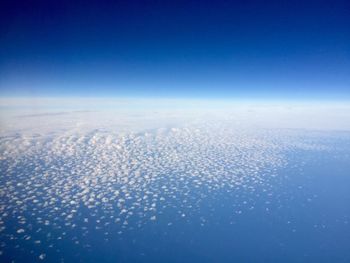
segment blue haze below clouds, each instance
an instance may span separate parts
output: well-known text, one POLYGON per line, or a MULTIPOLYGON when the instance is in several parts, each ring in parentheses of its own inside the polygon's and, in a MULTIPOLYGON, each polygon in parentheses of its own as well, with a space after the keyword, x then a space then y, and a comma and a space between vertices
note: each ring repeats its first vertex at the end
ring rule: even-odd
MULTIPOLYGON (((155 222, 149 221, 142 227, 131 228, 128 232, 118 235, 119 226, 112 226, 108 228, 109 233, 115 233, 107 238, 103 233, 95 229, 96 223, 92 222, 88 224, 89 231, 95 234, 79 238, 80 243, 88 242, 90 246, 85 248, 73 242, 80 231, 69 230, 63 240, 51 240, 38 245, 30 245, 29 241, 19 240, 20 249, 15 249, 10 243, 5 247, 4 262, 14 259, 29 262, 37 262, 37 255, 44 251, 46 255, 45 260, 52 262, 59 262, 61 258, 68 262, 80 261, 89 262, 178 262, 272 262, 276 261, 291 262, 348 262, 350 258, 349 248, 350 212, 348 205, 350 198, 348 189, 349 181, 348 171, 349 167, 349 133, 327 133, 315 138, 333 149, 326 152, 315 150, 298 150, 285 153, 289 163, 286 167, 279 169, 275 178, 270 181, 271 186, 267 190, 266 185, 257 186, 253 192, 245 188, 229 189, 223 188, 200 204, 199 208, 184 210, 187 218, 179 218, 173 208, 164 209, 155 222), (169 221, 174 223, 168 226, 169 221), (47 246, 51 244, 53 248, 47 246)), ((57 231, 50 227, 45 227, 45 233, 32 233, 34 238, 45 238, 46 233, 52 231, 53 237, 63 231, 57 231)), ((197 188, 191 188, 189 199, 196 200, 197 188)), ((77 219, 77 229, 87 225, 77 219)), ((129 226, 137 223, 130 219, 129 226)), ((6 225, 11 229, 9 220, 6 225)))

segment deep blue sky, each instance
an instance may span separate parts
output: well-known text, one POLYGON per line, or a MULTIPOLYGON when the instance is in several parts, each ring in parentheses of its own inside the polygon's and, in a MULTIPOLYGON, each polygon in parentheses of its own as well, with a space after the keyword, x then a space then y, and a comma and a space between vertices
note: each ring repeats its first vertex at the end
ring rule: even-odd
POLYGON ((1 1, 0 8, 1 29, 0 34, 0 96, 114 96, 204 98, 274 98, 297 99, 350 99, 350 1, 344 1, 136 1, 27 1, 1 1))

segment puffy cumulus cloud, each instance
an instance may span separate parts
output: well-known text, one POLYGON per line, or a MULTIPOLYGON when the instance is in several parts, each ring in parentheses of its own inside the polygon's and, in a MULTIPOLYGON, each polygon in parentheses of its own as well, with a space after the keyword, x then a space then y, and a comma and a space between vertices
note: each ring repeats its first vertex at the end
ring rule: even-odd
MULTIPOLYGON (((288 162, 288 154, 296 150, 329 150, 323 142, 324 137, 323 133, 281 129, 261 129, 234 122, 229 118, 217 120, 210 118, 200 121, 193 117, 191 124, 173 125, 168 124, 160 128, 116 132, 113 127, 100 129, 86 127, 79 129, 65 127, 64 131, 46 130, 40 133, 30 133, 21 130, 4 134, 0 139, 0 221, 1 251, 19 246, 23 241, 35 245, 46 243, 53 247, 57 240, 71 239, 76 245, 89 248, 89 236, 100 231, 108 241, 109 236, 122 235, 126 232, 140 228, 147 224, 166 220, 166 225, 170 227, 178 220, 188 220, 194 214, 200 215, 199 224, 205 225, 207 221, 205 214, 201 214, 201 204, 209 199, 214 199, 222 195, 247 195, 252 197, 260 195, 259 189, 266 194, 272 193, 273 183, 278 173, 288 162), (169 210, 174 216, 170 219, 162 216, 169 210)), ((244 203, 233 202, 232 214, 240 214, 246 209, 255 209, 254 198, 248 198, 244 203)), ((41 251, 37 258, 44 261, 46 254, 41 251)))

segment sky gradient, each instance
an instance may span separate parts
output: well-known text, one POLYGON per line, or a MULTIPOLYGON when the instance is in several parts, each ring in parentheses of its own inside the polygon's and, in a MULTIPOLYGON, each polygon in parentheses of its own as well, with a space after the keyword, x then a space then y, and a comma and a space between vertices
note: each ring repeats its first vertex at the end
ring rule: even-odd
POLYGON ((319 100, 350 100, 350 1, 149 1, 34 1, 2 1, 0 8, 0 96, 97 96, 132 97, 270 99, 319 100))

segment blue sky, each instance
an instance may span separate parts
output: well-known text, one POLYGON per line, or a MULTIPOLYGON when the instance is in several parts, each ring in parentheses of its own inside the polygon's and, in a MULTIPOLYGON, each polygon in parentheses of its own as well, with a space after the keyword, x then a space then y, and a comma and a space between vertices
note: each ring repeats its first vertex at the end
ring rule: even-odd
POLYGON ((62 96, 202 98, 265 99, 322 100, 326 99, 337 100, 350 99, 350 3, 346 1, 115 1, 56 1, 3 1, 0 13, 1 24, 0 33, 0 96, 62 96))

